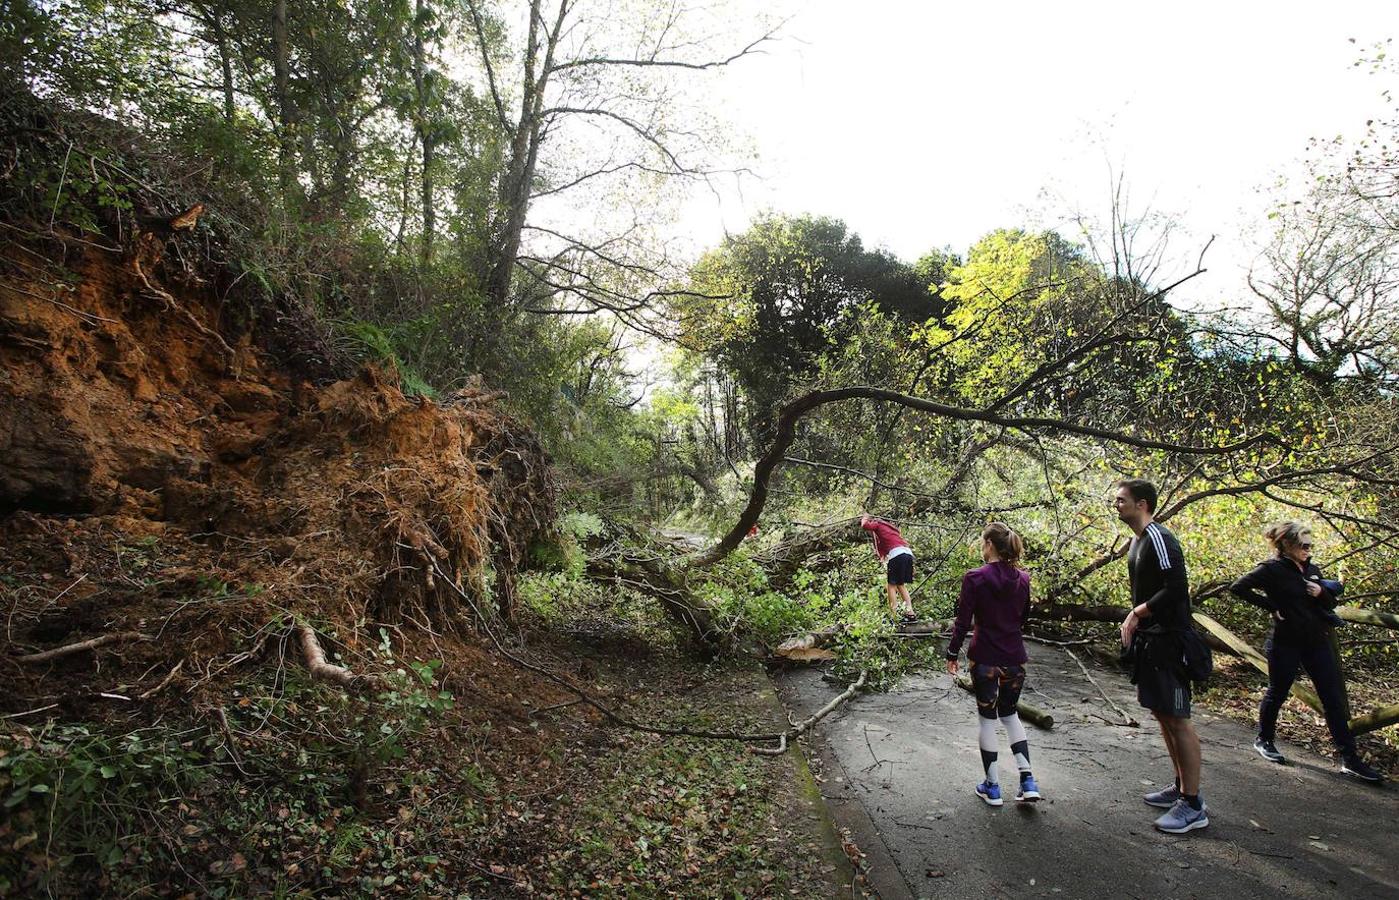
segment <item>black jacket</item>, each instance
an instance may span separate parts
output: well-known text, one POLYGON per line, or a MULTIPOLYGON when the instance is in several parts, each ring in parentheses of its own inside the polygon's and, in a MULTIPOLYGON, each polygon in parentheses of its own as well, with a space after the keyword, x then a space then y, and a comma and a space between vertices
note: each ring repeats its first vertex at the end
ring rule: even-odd
POLYGON ((1319 596, 1313 597, 1306 590, 1307 581, 1319 583, 1324 578, 1319 568, 1309 560, 1304 571, 1288 558, 1275 557, 1264 561, 1251 571, 1238 579, 1230 587, 1230 591, 1239 598, 1259 607, 1272 614, 1280 613, 1281 621, 1274 615, 1276 635, 1294 638, 1323 637, 1336 619, 1332 612, 1338 599, 1323 586, 1319 596))
POLYGON ((1129 579, 1133 606, 1145 603, 1151 615, 1142 625, 1165 629, 1182 627, 1191 624, 1191 606, 1185 562, 1181 545, 1173 533, 1153 521, 1147 525, 1142 534, 1131 543, 1128 555, 1129 579))

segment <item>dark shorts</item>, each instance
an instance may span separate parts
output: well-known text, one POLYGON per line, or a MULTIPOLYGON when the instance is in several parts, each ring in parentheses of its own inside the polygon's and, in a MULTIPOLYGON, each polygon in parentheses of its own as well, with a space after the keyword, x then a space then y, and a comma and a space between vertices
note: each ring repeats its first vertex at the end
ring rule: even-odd
POLYGON ((1139 705, 1157 714, 1189 719, 1191 712, 1191 683, 1185 667, 1181 638, 1169 631, 1141 630, 1134 638, 1132 654, 1133 665, 1132 680, 1137 685, 1139 705))
POLYGON ((887 582, 891 585, 911 584, 913 580, 913 556, 908 553, 901 553, 888 559, 887 566, 887 582))
POLYGON ((1191 718, 1191 683, 1183 673, 1172 668, 1160 668, 1145 664, 1137 672, 1138 701, 1141 706, 1155 713, 1181 718, 1191 718))
POLYGON ((1024 665, 993 666, 971 662, 971 678, 979 714, 982 718, 993 719, 1008 716, 1015 712, 1024 684, 1026 673, 1024 665))

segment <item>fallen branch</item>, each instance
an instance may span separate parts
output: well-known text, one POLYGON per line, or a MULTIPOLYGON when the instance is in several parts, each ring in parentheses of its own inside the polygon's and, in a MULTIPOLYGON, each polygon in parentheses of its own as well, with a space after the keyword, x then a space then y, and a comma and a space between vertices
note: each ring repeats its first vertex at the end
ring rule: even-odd
POLYGON ((1023 639, 1029 641, 1055 647, 1065 648, 1073 646, 1080 646, 1094 644, 1101 639, 1092 638, 1069 640, 1056 640, 1029 635, 1022 635, 1023 639))
POLYGON ((1338 607, 1334 610, 1340 618, 1348 622, 1378 626, 1393 629, 1399 629, 1399 615, 1352 607, 1338 607))
MULTIPOLYGON (((1103 623, 1120 624, 1130 610, 1127 606, 1101 605, 1086 605, 1054 603, 1041 606, 1032 606, 1031 615, 1036 620, 1105 622, 1103 623)), ((1214 634, 1207 631, 1201 637, 1214 652, 1238 656, 1237 650, 1214 634)), ((1036 639, 1043 643, 1047 643, 1046 639, 1036 639)))
MULTIPOLYGON (((562 676, 544 667, 530 662, 509 651, 494 633, 473 598, 439 569, 437 573, 448 586, 475 611, 484 631, 497 652, 517 666, 540 675, 578 697, 579 701, 593 708, 611 723, 637 731, 665 737, 689 737, 711 740, 730 740, 749 744, 779 742, 784 751, 789 737, 801 734, 830 710, 826 708, 811 720, 780 733, 744 734, 736 732, 718 732, 680 728, 653 726, 634 721, 616 712, 562 676)), ((857 683, 863 687, 864 672, 857 683)), ((432 565, 437 568, 435 560, 432 565)))
POLYGON ((1140 723, 1121 708, 1106 692, 1091 674, 1086 666, 1072 650, 1064 646, 1065 653, 1076 662, 1087 679, 1098 691, 1102 697, 1123 719, 1123 724, 1132 727, 1138 727, 1140 723))
POLYGON ((56 708, 60 704, 56 703, 52 703, 44 706, 20 712, 8 714, 0 717, 0 719, 10 719, 23 717, 56 708))
POLYGON ((749 747, 752 753, 768 756, 778 756, 786 751, 789 741, 801 736, 823 718, 828 715, 841 705, 851 699, 865 684, 868 673, 862 669, 856 681, 850 684, 843 692, 801 723, 778 735, 778 747, 772 748, 749 747))
POLYGON ((1353 718, 1349 722, 1350 731, 1354 735, 1363 734, 1399 723, 1399 704, 1393 704, 1386 707, 1378 708, 1365 715, 1353 718))
POLYGON ((145 640, 150 639, 140 632, 121 632, 101 636, 83 641, 36 653, 14 657, 14 661, 23 664, 34 664, 46 662, 89 650, 93 650, 109 644, 145 640))
POLYGON ((536 709, 530 712, 531 717, 537 716, 547 712, 565 708, 584 702, 582 698, 576 698, 569 700, 560 702, 536 709))

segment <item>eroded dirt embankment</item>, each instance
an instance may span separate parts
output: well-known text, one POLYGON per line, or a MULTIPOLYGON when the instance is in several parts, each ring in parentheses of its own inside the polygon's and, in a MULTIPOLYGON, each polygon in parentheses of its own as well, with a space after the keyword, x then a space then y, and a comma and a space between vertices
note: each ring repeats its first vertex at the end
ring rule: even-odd
POLYGON ((74 713, 101 691, 147 691, 183 660, 174 686, 205 678, 236 641, 299 618, 335 632, 349 647, 376 634, 378 624, 443 632, 478 614, 442 576, 462 587, 485 614, 511 611, 513 574, 527 544, 552 522, 553 487, 546 457, 529 431, 496 408, 493 394, 471 389, 436 402, 404 396, 392 375, 369 367, 336 380, 328 349, 288 325, 288 315, 236 313, 227 301, 230 277, 196 262, 202 236, 48 234, 10 222, 0 253, 0 568, 8 597, 4 656, 15 657, 111 634, 140 635, 113 653, 100 676, 89 659, 67 667, 78 682, 61 687, 13 661, 16 688, 0 696, 0 711, 18 711, 38 702, 58 702, 74 713))

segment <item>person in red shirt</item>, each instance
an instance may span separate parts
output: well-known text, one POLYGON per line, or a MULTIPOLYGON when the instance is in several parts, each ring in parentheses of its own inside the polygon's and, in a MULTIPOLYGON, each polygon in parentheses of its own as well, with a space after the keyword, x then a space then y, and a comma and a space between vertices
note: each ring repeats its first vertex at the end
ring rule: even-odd
POLYGON ((911 621, 917 618, 910 596, 909 587, 913 579, 913 565, 914 559, 911 549, 898 530, 891 523, 863 514, 860 519, 860 527, 872 533, 875 553, 887 569, 887 595, 892 615, 911 621))

